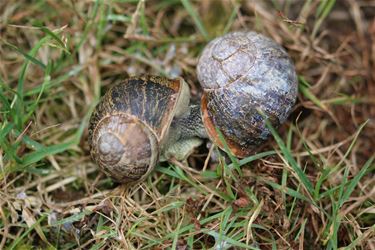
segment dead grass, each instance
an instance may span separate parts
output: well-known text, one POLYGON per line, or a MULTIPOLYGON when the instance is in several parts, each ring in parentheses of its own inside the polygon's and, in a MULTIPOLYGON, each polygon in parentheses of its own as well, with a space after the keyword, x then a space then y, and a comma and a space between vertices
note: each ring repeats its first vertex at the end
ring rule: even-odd
POLYGON ((375 1, 355 0, 331 1, 188 1, 40 1, 0 1, 0 249, 28 249, 34 246, 51 249, 246 249, 375 249, 375 166, 373 162, 375 142, 375 1), (145 73, 184 77, 190 85, 194 100, 198 100, 201 91, 196 78, 195 68, 200 51, 209 39, 226 32, 241 29, 255 30, 273 38, 287 49, 295 63, 300 80, 300 91, 297 105, 288 122, 254 156, 228 165, 224 163, 216 164, 207 161, 208 148, 202 147, 189 160, 189 164, 161 164, 145 182, 129 189, 114 183, 99 172, 89 157, 87 141, 87 121, 91 111, 103 91, 114 82, 127 76, 145 73))

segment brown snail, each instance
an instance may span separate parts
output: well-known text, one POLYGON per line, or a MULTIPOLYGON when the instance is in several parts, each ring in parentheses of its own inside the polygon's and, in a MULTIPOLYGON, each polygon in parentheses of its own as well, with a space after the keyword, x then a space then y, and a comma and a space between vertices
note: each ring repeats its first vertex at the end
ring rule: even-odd
POLYGON ((270 134, 265 122, 266 117, 271 123, 276 128, 286 120, 296 99, 297 93, 297 78, 294 67, 286 51, 272 40, 255 32, 232 32, 211 41, 203 50, 197 66, 197 76, 204 90, 201 103, 203 122, 210 139, 221 148, 225 148, 217 130, 221 132, 231 152, 238 157, 242 158, 250 155, 256 146, 265 141, 270 134))
POLYGON ((151 76, 129 78, 113 86, 102 98, 96 107, 90 119, 89 126, 89 136, 90 154, 104 172, 119 182, 130 183, 143 180, 152 170, 159 160, 166 160, 172 157, 181 160, 187 157, 195 147, 199 146, 202 142, 196 135, 205 135, 198 106, 189 106, 190 93, 188 86, 182 78, 172 80, 163 77, 151 76))

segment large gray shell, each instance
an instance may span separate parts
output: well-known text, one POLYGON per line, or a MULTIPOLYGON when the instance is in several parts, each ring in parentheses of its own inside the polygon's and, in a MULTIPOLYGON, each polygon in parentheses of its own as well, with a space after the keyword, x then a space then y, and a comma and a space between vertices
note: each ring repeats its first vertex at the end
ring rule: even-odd
POLYGON ((216 129, 220 130, 234 155, 241 157, 245 157, 251 154, 255 146, 265 141, 270 133, 265 124, 265 119, 259 114, 259 110, 263 111, 273 126, 277 127, 286 120, 296 99, 297 93, 297 78, 294 67, 286 51, 272 40, 255 32, 233 32, 212 40, 204 49, 198 63, 197 70, 198 79, 205 91, 202 100, 202 114, 206 129, 211 139, 222 148, 223 146, 218 136, 216 129))

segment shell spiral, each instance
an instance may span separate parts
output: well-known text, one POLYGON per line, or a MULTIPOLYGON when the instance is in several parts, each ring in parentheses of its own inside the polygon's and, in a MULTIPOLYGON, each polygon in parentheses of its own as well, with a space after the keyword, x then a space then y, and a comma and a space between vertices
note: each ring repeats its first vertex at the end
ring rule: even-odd
POLYGON ((95 108, 89 123, 89 137, 90 153, 93 159, 105 173, 117 181, 124 183, 130 183, 140 181, 146 177, 152 170, 157 163, 162 142, 165 138, 174 115, 176 114, 176 107, 180 99, 181 90, 183 86, 183 82, 178 79, 174 80, 170 80, 162 77, 148 76, 130 78, 112 87, 103 97, 95 108))
POLYGON ((264 117, 260 113, 260 109, 275 128, 286 120, 296 99, 297 93, 297 76, 293 65, 286 51, 279 45, 269 38, 254 32, 233 32, 212 40, 204 49, 198 62, 197 71, 198 80, 204 89, 201 105, 203 120, 209 137, 218 145, 223 148, 222 140, 220 140, 216 128, 221 132, 232 153, 239 157, 249 156, 256 146, 265 141, 271 133, 266 126, 264 117))

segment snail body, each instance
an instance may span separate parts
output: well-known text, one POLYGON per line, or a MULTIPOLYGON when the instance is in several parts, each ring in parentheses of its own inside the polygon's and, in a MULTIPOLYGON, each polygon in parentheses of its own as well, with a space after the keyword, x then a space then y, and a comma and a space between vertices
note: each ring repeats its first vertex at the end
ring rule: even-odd
POLYGON ((203 50, 197 66, 197 73, 198 79, 204 90, 201 103, 203 122, 210 139, 219 147, 225 148, 220 137, 221 132, 231 152, 238 157, 247 157, 253 152, 254 148, 266 140, 270 134, 265 122, 267 118, 273 127, 279 127, 287 118, 296 99, 297 93, 297 78, 294 67, 285 50, 269 38, 254 32, 233 32, 212 40, 203 50))
POLYGON ((189 88, 182 78, 171 80, 163 77, 149 76, 143 77, 135 77, 127 79, 114 86, 105 94, 96 107, 90 119, 89 132, 89 137, 90 153, 92 157, 102 170, 117 181, 127 183, 140 181, 146 177, 152 170, 157 163, 164 144, 173 144, 173 142, 166 142, 174 138, 168 135, 170 126, 174 117, 180 117, 188 111, 189 97, 189 88))

